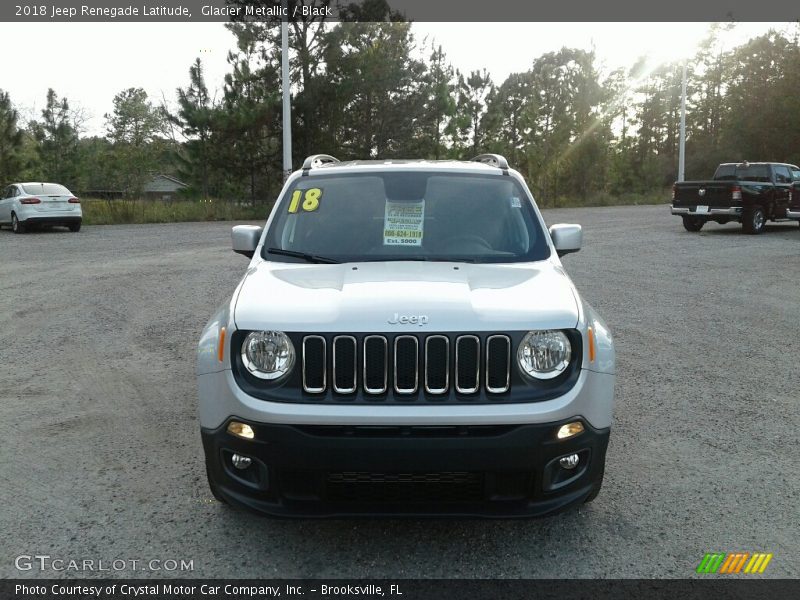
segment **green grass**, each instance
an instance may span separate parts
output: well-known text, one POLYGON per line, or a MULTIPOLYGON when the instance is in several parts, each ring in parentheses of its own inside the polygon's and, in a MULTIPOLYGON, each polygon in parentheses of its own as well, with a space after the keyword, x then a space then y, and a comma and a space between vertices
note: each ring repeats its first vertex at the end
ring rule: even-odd
POLYGON ((265 220, 271 207, 265 206, 251 207, 216 201, 180 201, 168 202, 157 200, 117 200, 81 199, 83 224, 90 225, 162 223, 201 221, 222 221, 265 220))
POLYGON ((594 192, 585 200, 575 197, 560 197, 554 202, 550 199, 543 200, 537 197, 537 203, 540 208, 567 208, 590 207, 625 206, 636 205, 652 205, 670 203, 671 189, 640 193, 632 193, 620 195, 614 195, 604 192, 594 192))

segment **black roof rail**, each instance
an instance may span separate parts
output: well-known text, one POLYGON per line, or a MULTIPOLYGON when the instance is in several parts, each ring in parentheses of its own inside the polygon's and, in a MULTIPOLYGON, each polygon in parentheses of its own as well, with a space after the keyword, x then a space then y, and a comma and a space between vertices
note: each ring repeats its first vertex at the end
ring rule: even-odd
POLYGON ((327 154, 315 154, 306 158, 303 164, 302 169, 305 171, 315 168, 321 167, 322 165, 329 164, 340 163, 339 159, 327 154))
POLYGON ((506 158, 501 155, 495 154, 481 154, 471 159, 471 162, 479 162, 505 170, 510 169, 506 158))

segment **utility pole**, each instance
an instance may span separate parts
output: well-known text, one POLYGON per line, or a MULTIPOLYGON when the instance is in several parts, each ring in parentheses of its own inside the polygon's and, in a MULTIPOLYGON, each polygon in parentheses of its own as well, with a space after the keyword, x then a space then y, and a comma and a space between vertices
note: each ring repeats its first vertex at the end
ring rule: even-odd
POLYGON ((288 0, 283 0, 282 5, 284 14, 282 18, 281 28, 282 46, 281 60, 282 80, 282 118, 283 140, 283 180, 286 181, 292 172, 291 124, 290 87, 289 54, 288 31, 288 0))
POLYGON ((682 86, 681 109, 680 131, 679 152, 678 181, 681 182, 685 180, 685 151, 686 129, 686 104, 687 82, 687 75, 686 62, 684 61, 682 72, 682 86))

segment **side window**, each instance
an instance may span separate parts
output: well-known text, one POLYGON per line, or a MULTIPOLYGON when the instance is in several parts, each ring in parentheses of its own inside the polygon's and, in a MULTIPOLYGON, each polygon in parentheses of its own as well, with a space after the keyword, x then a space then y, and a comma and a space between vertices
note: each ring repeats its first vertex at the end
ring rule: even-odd
POLYGON ((800 169, 793 167, 792 170, 792 179, 795 181, 800 181, 800 169))
POLYGON ((773 168, 775 172, 775 183, 791 183, 792 179, 791 175, 787 166, 781 165, 774 165, 773 168))

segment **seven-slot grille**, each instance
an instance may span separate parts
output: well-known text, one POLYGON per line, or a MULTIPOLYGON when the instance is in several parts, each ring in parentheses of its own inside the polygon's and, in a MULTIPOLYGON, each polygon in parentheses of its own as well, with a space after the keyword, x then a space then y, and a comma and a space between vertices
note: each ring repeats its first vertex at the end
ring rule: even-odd
POLYGON ((468 395, 477 393, 482 389, 491 394, 500 394, 509 391, 512 354, 511 339, 505 335, 489 335, 483 341, 479 336, 469 334, 452 336, 437 334, 422 336, 403 334, 392 336, 373 334, 358 339, 351 335, 334 335, 327 338, 319 335, 306 335, 302 343, 302 380, 304 391, 314 394, 326 393, 330 387, 334 394, 349 395, 361 390, 367 395, 378 396, 392 392, 399 396, 412 396, 421 391, 433 396, 449 394, 452 388, 457 394, 468 395))

